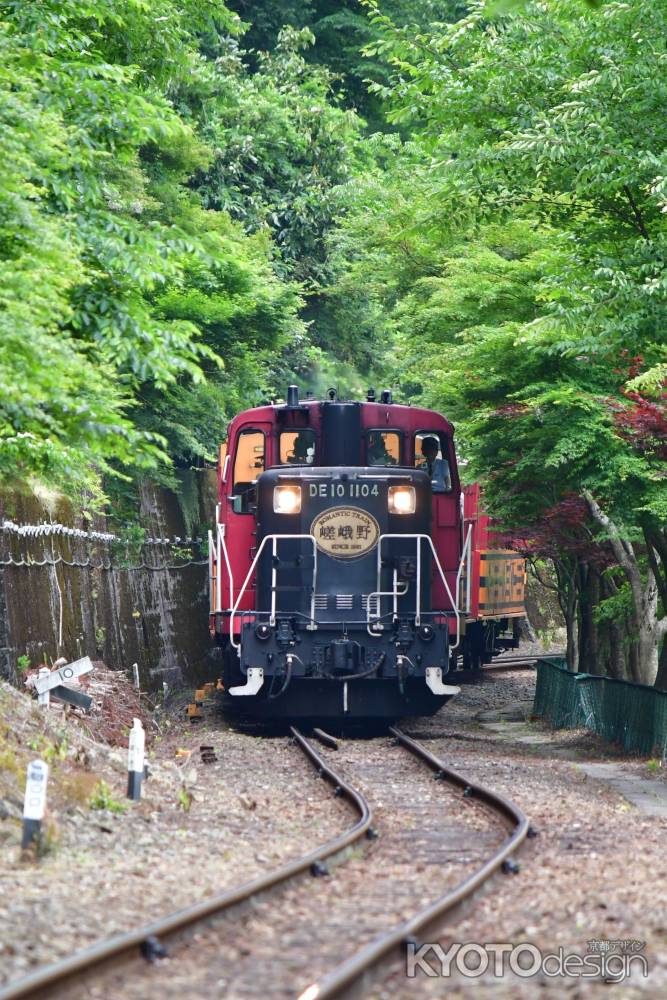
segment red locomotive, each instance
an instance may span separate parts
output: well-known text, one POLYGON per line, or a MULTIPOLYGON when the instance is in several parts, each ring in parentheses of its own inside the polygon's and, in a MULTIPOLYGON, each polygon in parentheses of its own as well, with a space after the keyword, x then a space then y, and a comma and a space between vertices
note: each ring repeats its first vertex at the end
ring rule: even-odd
POLYGON ((523 612, 523 563, 512 552, 488 550, 488 520, 479 510, 479 488, 460 486, 451 424, 437 412, 393 403, 391 393, 369 390, 365 401, 341 401, 332 389, 325 401, 300 400, 297 387, 290 386, 286 405, 265 405, 241 413, 230 423, 227 446, 221 448, 215 530, 210 537, 210 630, 223 652, 223 678, 227 705, 253 718, 292 720, 386 720, 434 712, 459 690, 444 680, 456 667, 476 668, 500 646, 515 643, 501 635, 523 612))

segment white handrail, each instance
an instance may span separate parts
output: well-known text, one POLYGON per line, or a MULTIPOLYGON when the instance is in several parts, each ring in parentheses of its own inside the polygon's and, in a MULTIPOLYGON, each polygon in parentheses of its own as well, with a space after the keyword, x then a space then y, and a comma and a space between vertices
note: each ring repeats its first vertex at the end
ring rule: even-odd
MULTIPOLYGON (((432 540, 429 535, 421 533, 388 533, 381 535, 378 541, 377 570, 377 591, 380 592, 381 586, 381 556, 382 542, 386 539, 401 539, 406 540, 410 539, 416 541, 417 563, 415 623, 420 625, 421 599, 421 542, 428 541, 434 561, 451 604, 452 610, 456 618, 456 642, 450 647, 450 651, 458 648, 461 636, 460 625, 460 614, 457 601, 453 597, 432 540)), ((367 607, 367 618, 370 625, 370 615, 367 607)), ((378 599, 378 617, 381 617, 379 603, 378 599)))
POLYGON ((218 558, 217 562, 218 574, 218 603, 217 612, 223 612, 221 597, 221 565, 220 554, 224 554, 225 563, 228 574, 229 582, 229 610, 232 607, 234 598, 233 596, 234 588, 233 576, 227 548, 225 540, 226 528, 226 524, 218 524, 218 558))
POLYGON ((466 604, 465 611, 468 615, 470 611, 471 581, 471 557, 472 551, 471 544, 472 524, 469 524, 467 533, 462 552, 456 579, 456 587, 457 599, 460 594, 460 581, 463 569, 464 561, 466 561, 466 604))
MULTIPOLYGON (((239 652, 241 644, 234 641, 234 621, 242 598, 255 571, 257 564, 266 544, 272 541, 272 569, 270 625, 275 626, 277 569, 276 563, 279 540, 309 540, 313 547, 313 577, 311 599, 310 628, 315 628, 315 601, 317 574, 317 545, 314 537, 309 534, 275 534, 264 536, 235 602, 233 598, 234 587, 230 562, 225 541, 225 525, 218 525, 218 553, 217 566, 218 580, 217 611, 221 613, 221 568, 220 551, 224 555, 230 586, 230 642, 239 652)), ((409 588, 408 584, 403 592, 399 591, 397 579, 393 591, 381 591, 381 576, 382 542, 386 539, 414 540, 417 548, 417 566, 415 624, 419 625, 421 621, 421 543, 427 540, 433 558, 456 619, 456 641, 449 650, 457 649, 461 640, 460 611, 457 601, 453 596, 430 535, 389 533, 380 535, 377 548, 377 590, 369 595, 367 602, 367 628, 370 632, 372 617, 381 618, 381 597, 386 596, 392 597, 396 614, 397 597, 405 596, 409 588), (371 598, 377 598, 377 611, 375 616, 371 616, 371 598)), ((469 526, 456 577, 456 591, 458 596, 462 571, 465 561, 468 561, 466 614, 470 607, 471 536, 472 526, 469 526)))
POLYGON ((217 610, 217 599, 214 603, 213 596, 213 582, 214 578, 213 571, 213 555, 214 551, 213 536, 213 532, 209 528, 208 533, 208 567, 209 589, 209 607, 210 613, 215 613, 217 610))
POLYGON ((316 628, 315 619, 315 598, 317 575, 317 548, 315 538, 309 534, 271 534, 265 536, 262 540, 247 575, 231 610, 230 621, 230 642, 240 656, 240 643, 234 642, 234 620, 242 598, 254 573, 260 557, 267 542, 271 541, 274 564, 272 568, 272 607, 270 619, 271 624, 275 624, 275 582, 276 574, 275 559, 277 555, 277 545, 280 540, 309 540, 313 547, 313 576, 311 598, 310 629, 316 628))
POLYGON ((407 595, 410 585, 406 582, 403 590, 398 590, 397 574, 394 570, 394 591, 380 591, 372 592, 368 595, 367 602, 367 632, 373 637, 377 637, 377 631, 381 631, 384 626, 378 626, 377 622, 374 627, 370 622, 370 607, 371 599, 378 598, 378 612, 375 617, 379 619, 379 599, 383 596, 393 597, 394 601, 394 617, 397 617, 397 604, 398 598, 407 595), (371 630, 375 627, 376 631, 371 630))

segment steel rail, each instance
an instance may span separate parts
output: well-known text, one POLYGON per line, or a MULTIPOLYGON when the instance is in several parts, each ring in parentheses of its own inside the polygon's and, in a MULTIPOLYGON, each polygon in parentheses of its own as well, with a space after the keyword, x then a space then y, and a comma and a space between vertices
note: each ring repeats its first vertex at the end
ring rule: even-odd
POLYGON ((499 660, 495 659, 484 665, 480 670, 489 672, 507 670, 515 668, 532 667, 537 663, 538 657, 523 657, 515 659, 506 659, 504 658, 499 660))
POLYGON ((466 795, 484 803, 512 824, 512 831, 502 844, 484 864, 451 890, 398 926, 378 937, 302 992, 298 1000, 324 1000, 338 996, 374 967, 387 954, 413 940, 415 935, 446 914, 471 895, 500 868, 505 860, 517 849, 528 834, 529 821, 520 808, 498 793, 463 776, 446 765, 422 745, 393 726, 390 731, 404 748, 424 761, 438 776, 463 790, 466 795))
POLYGON ((547 652, 535 654, 527 653, 517 653, 507 656, 504 652, 493 657, 491 663, 495 666, 529 663, 534 663, 541 659, 552 657, 561 657, 566 654, 563 650, 552 652, 547 652))
POLYGON ((84 973, 109 960, 141 948, 149 938, 160 939, 186 928, 206 918, 220 914, 258 894, 273 888, 310 869, 313 865, 337 854, 364 836, 372 823, 372 811, 364 796, 331 767, 297 729, 290 727, 294 740, 322 777, 333 785, 336 795, 345 797, 359 813, 359 820, 345 832, 327 841, 306 854, 248 882, 186 907, 133 930, 98 942, 57 962, 41 967, 24 977, 0 988, 0 1000, 18 1000, 55 987, 79 973, 84 973))
MULTIPOLYGON (((534 668, 542 656, 526 656, 512 658, 503 657, 495 658, 475 669, 465 668, 450 670, 447 676, 452 683, 473 681, 477 681, 485 675, 489 675, 506 671, 534 668)), ((543 654, 547 655, 559 655, 557 654, 543 654)))
POLYGON ((333 750, 338 750, 339 744, 337 739, 333 736, 320 728, 314 728, 312 731, 312 735, 314 736, 324 745, 333 750))

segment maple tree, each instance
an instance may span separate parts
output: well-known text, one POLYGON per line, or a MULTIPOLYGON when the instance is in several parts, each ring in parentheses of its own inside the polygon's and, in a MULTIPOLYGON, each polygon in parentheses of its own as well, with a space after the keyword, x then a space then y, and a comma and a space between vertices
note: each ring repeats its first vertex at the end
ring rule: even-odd
POLYGON ((667 231, 665 211, 666 83, 654 70, 664 57, 666 4, 608 3, 595 10, 576 0, 555 0, 551 4, 522 3, 494 17, 488 5, 474 1, 458 22, 421 31, 394 24, 377 3, 366 4, 380 37, 371 50, 391 68, 390 80, 373 87, 388 103, 388 117, 408 135, 407 140, 379 139, 378 168, 349 189, 351 212, 338 239, 341 287, 359 286, 385 309, 384 332, 391 346, 389 370, 403 393, 447 412, 455 421, 468 476, 481 479, 493 514, 520 538, 532 535, 538 550, 554 561, 568 627, 569 664, 647 682, 667 683, 667 496, 665 488, 665 325, 667 301, 667 231))

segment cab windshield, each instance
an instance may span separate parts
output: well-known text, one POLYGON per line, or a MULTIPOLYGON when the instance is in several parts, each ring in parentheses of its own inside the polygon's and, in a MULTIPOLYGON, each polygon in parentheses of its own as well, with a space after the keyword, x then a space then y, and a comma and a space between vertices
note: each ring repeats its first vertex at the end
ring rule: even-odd
POLYGON ((310 465, 314 464, 316 439, 314 430, 308 429, 302 429, 298 431, 285 431, 280 434, 279 449, 279 464, 310 465))
POLYGON ((391 466, 400 464, 400 446, 401 442, 400 433, 393 431, 370 430, 366 437, 366 465, 371 466, 391 466))

